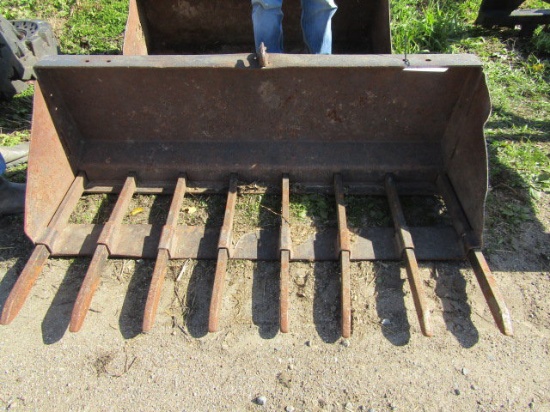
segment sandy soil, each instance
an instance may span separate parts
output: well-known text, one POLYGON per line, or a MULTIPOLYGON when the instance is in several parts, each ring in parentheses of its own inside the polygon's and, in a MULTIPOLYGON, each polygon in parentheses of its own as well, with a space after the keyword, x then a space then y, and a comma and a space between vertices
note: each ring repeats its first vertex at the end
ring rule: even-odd
MULTIPOLYGON (((0 327, 0 406, 6 410, 183 411, 230 410, 265 411, 499 411, 550 410, 550 254, 549 195, 541 199, 537 217, 523 225, 510 242, 501 243, 498 230, 487 233, 488 260, 505 295, 514 323, 515 337, 505 337, 498 332, 473 274, 466 263, 427 263, 422 265, 435 334, 431 339, 421 335, 404 267, 396 262, 354 263, 352 269, 353 336, 347 341, 339 337, 339 271, 336 263, 292 263, 291 334, 278 333, 278 264, 231 261, 227 280, 220 332, 208 335, 206 325, 215 263, 207 261, 172 262, 154 330, 148 335, 139 334, 146 294, 153 266, 150 261, 110 260, 81 332, 74 334, 67 331, 71 310, 89 260, 50 259, 21 312, 11 325, 0 327), (265 397, 265 406, 255 403, 259 396, 265 397)), ((0 309, 33 247, 22 235, 22 217, 4 217, 0 219, 0 309)))

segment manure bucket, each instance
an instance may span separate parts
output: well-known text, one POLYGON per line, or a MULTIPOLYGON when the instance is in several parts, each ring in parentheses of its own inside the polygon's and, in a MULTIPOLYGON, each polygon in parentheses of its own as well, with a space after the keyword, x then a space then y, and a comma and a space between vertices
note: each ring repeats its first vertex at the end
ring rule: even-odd
MULTIPOLYGON (((224 30, 232 34, 228 45, 249 49, 254 46, 246 20, 211 24, 210 36, 192 37, 207 21, 200 20, 195 27, 185 15, 177 14, 178 25, 168 24, 172 2, 131 2, 125 46, 126 56, 58 56, 45 58, 35 68, 40 86, 36 89, 28 172, 25 230, 36 247, 4 306, 0 323, 7 324, 17 315, 49 256, 92 256, 73 310, 70 331, 80 330, 108 258, 156 259, 145 309, 143 331, 152 329, 169 259, 209 259, 217 261, 209 317, 209 331, 218 331, 227 265, 230 259, 280 261, 280 331, 288 332, 290 267, 294 261, 340 261, 341 334, 351 336, 351 261, 404 260, 422 333, 429 336, 433 333, 417 261, 469 259, 497 325, 504 334, 512 335, 511 317, 481 251, 488 177, 486 144, 483 129, 490 112, 490 101, 481 62, 473 55, 375 55, 367 53, 384 49, 385 40, 375 48, 372 35, 358 36, 363 25, 335 23, 335 48, 346 51, 347 28, 355 39, 368 39, 353 51, 365 50, 364 54, 307 55, 297 54, 266 54, 268 65, 261 68, 254 53, 166 55, 169 50, 190 54, 199 37, 207 39, 209 48, 223 41, 224 30), (336 226, 294 243, 291 232, 290 193, 321 193, 334 199, 336 226), (278 227, 237 235, 233 231, 237 198, 258 189, 280 197, 278 227), (177 223, 184 197, 196 193, 213 193, 227 196, 223 223, 218 227, 177 223), (350 196, 385 196, 391 227, 369 226, 349 231, 346 199, 350 196), (133 194, 168 195, 172 197, 163 224, 130 224, 124 221, 133 194), (437 196, 450 216, 446 225, 408 224, 402 205, 403 196, 437 196), (90 193, 116 194, 117 201, 104 223, 75 223, 68 220, 80 199, 90 193)), ((348 9, 356 1, 341 6, 343 18, 365 20, 348 9)), ((217 2, 197 2, 197 10, 226 7, 217 2)), ((248 16, 249 5, 234 10, 248 16)), ((387 17, 387 2, 370 2, 380 5, 387 17)))

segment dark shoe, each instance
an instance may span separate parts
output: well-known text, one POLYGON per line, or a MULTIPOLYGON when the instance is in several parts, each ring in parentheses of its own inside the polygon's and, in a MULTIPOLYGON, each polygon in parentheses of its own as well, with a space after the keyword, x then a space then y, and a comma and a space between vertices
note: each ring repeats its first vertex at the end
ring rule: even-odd
POLYGON ((0 215, 14 214, 24 213, 25 195, 26 184, 13 183, 0 176, 0 215))

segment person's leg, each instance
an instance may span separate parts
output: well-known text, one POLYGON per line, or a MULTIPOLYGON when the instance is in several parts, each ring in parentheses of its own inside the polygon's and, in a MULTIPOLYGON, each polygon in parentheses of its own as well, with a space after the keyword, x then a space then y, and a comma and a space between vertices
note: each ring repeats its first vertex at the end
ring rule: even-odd
POLYGON ((302 0, 302 28, 305 42, 311 54, 332 54, 332 37, 331 20, 337 9, 334 0, 302 0))
POLYGON ((259 46, 263 42, 268 52, 273 53, 283 53, 283 40, 282 21, 283 17, 282 6, 282 0, 252 0, 252 17, 256 50, 258 50, 259 46))

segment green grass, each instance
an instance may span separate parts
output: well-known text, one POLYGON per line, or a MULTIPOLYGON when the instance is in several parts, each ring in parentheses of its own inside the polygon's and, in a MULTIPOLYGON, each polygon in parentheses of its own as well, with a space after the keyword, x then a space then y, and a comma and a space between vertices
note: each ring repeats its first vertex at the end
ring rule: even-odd
POLYGON ((102 224, 106 223, 109 217, 109 214, 114 205, 114 197, 106 194, 94 194, 92 195, 88 195, 81 197, 75 209, 69 219, 69 223, 80 224, 95 224, 99 223, 102 224))
POLYGON ((550 194, 550 160, 542 145, 533 143, 529 140, 525 141, 516 142, 508 140, 491 141, 490 148, 493 157, 499 160, 492 165, 491 169, 493 180, 499 184, 506 185, 513 189, 520 189, 527 193, 533 198, 537 199, 542 191, 550 194))
POLYGON ((550 32, 547 27, 539 26, 535 31, 531 40, 531 43, 535 51, 546 54, 546 55, 550 55, 550 32))
POLYGON ((439 6, 438 2, 431 1, 426 5, 422 5, 415 1, 402 1, 392 3, 392 11, 393 21, 392 30, 393 50, 397 53, 438 52, 444 52, 448 47, 449 36, 456 31, 458 24, 455 13, 447 13, 439 6))
POLYGON ((21 164, 10 168, 6 171, 5 176, 9 181, 16 183, 25 183, 26 181, 27 165, 25 164, 21 164))
POLYGON ((9 20, 20 19, 40 19, 48 21, 52 25, 59 43, 60 52, 64 54, 120 54, 122 50, 123 37, 127 14, 128 0, 0 0, 0 13, 9 20))
POLYGON ((392 225, 391 217, 391 213, 387 199, 381 196, 345 196, 346 210, 348 222, 348 226, 355 228, 368 227, 387 227, 392 225))
POLYGON ((234 224, 235 231, 240 232, 249 232, 258 228, 265 229, 279 226, 281 218, 281 197, 279 196, 260 194, 248 194, 246 195, 238 196, 236 207, 236 212, 234 224))
MULTIPOLYGON (((473 25, 480 7, 481 0, 464 0, 460 1, 446 0, 399 0, 390 2, 391 12, 391 29, 393 48, 394 53, 448 53, 453 51, 453 46, 456 42, 469 37, 481 30, 473 25)), ((546 28, 538 27, 530 42, 536 52, 550 54, 550 34, 546 28)), ((543 0, 528 0, 521 6, 525 8, 549 8, 548 4, 543 0)))
POLYGON ((32 85, 23 92, 13 98, 10 102, 0 101, 0 145, 10 146, 17 144, 23 140, 28 140, 30 133, 30 129, 32 113, 32 106, 34 89, 32 85))
POLYGON ((326 225, 332 222, 336 219, 336 210, 334 198, 317 194, 300 194, 298 195, 291 195, 290 212, 291 221, 305 223, 310 223, 320 225, 326 225))
POLYGON ((70 30, 66 30, 65 35, 61 37, 64 41, 61 44, 61 48, 65 53, 74 54, 120 54, 122 49, 124 31, 127 15, 128 1, 98 0, 88 0, 86 1, 81 1, 71 9, 67 19, 67 26, 71 26, 70 30), (90 24, 91 20, 95 24, 90 24))

